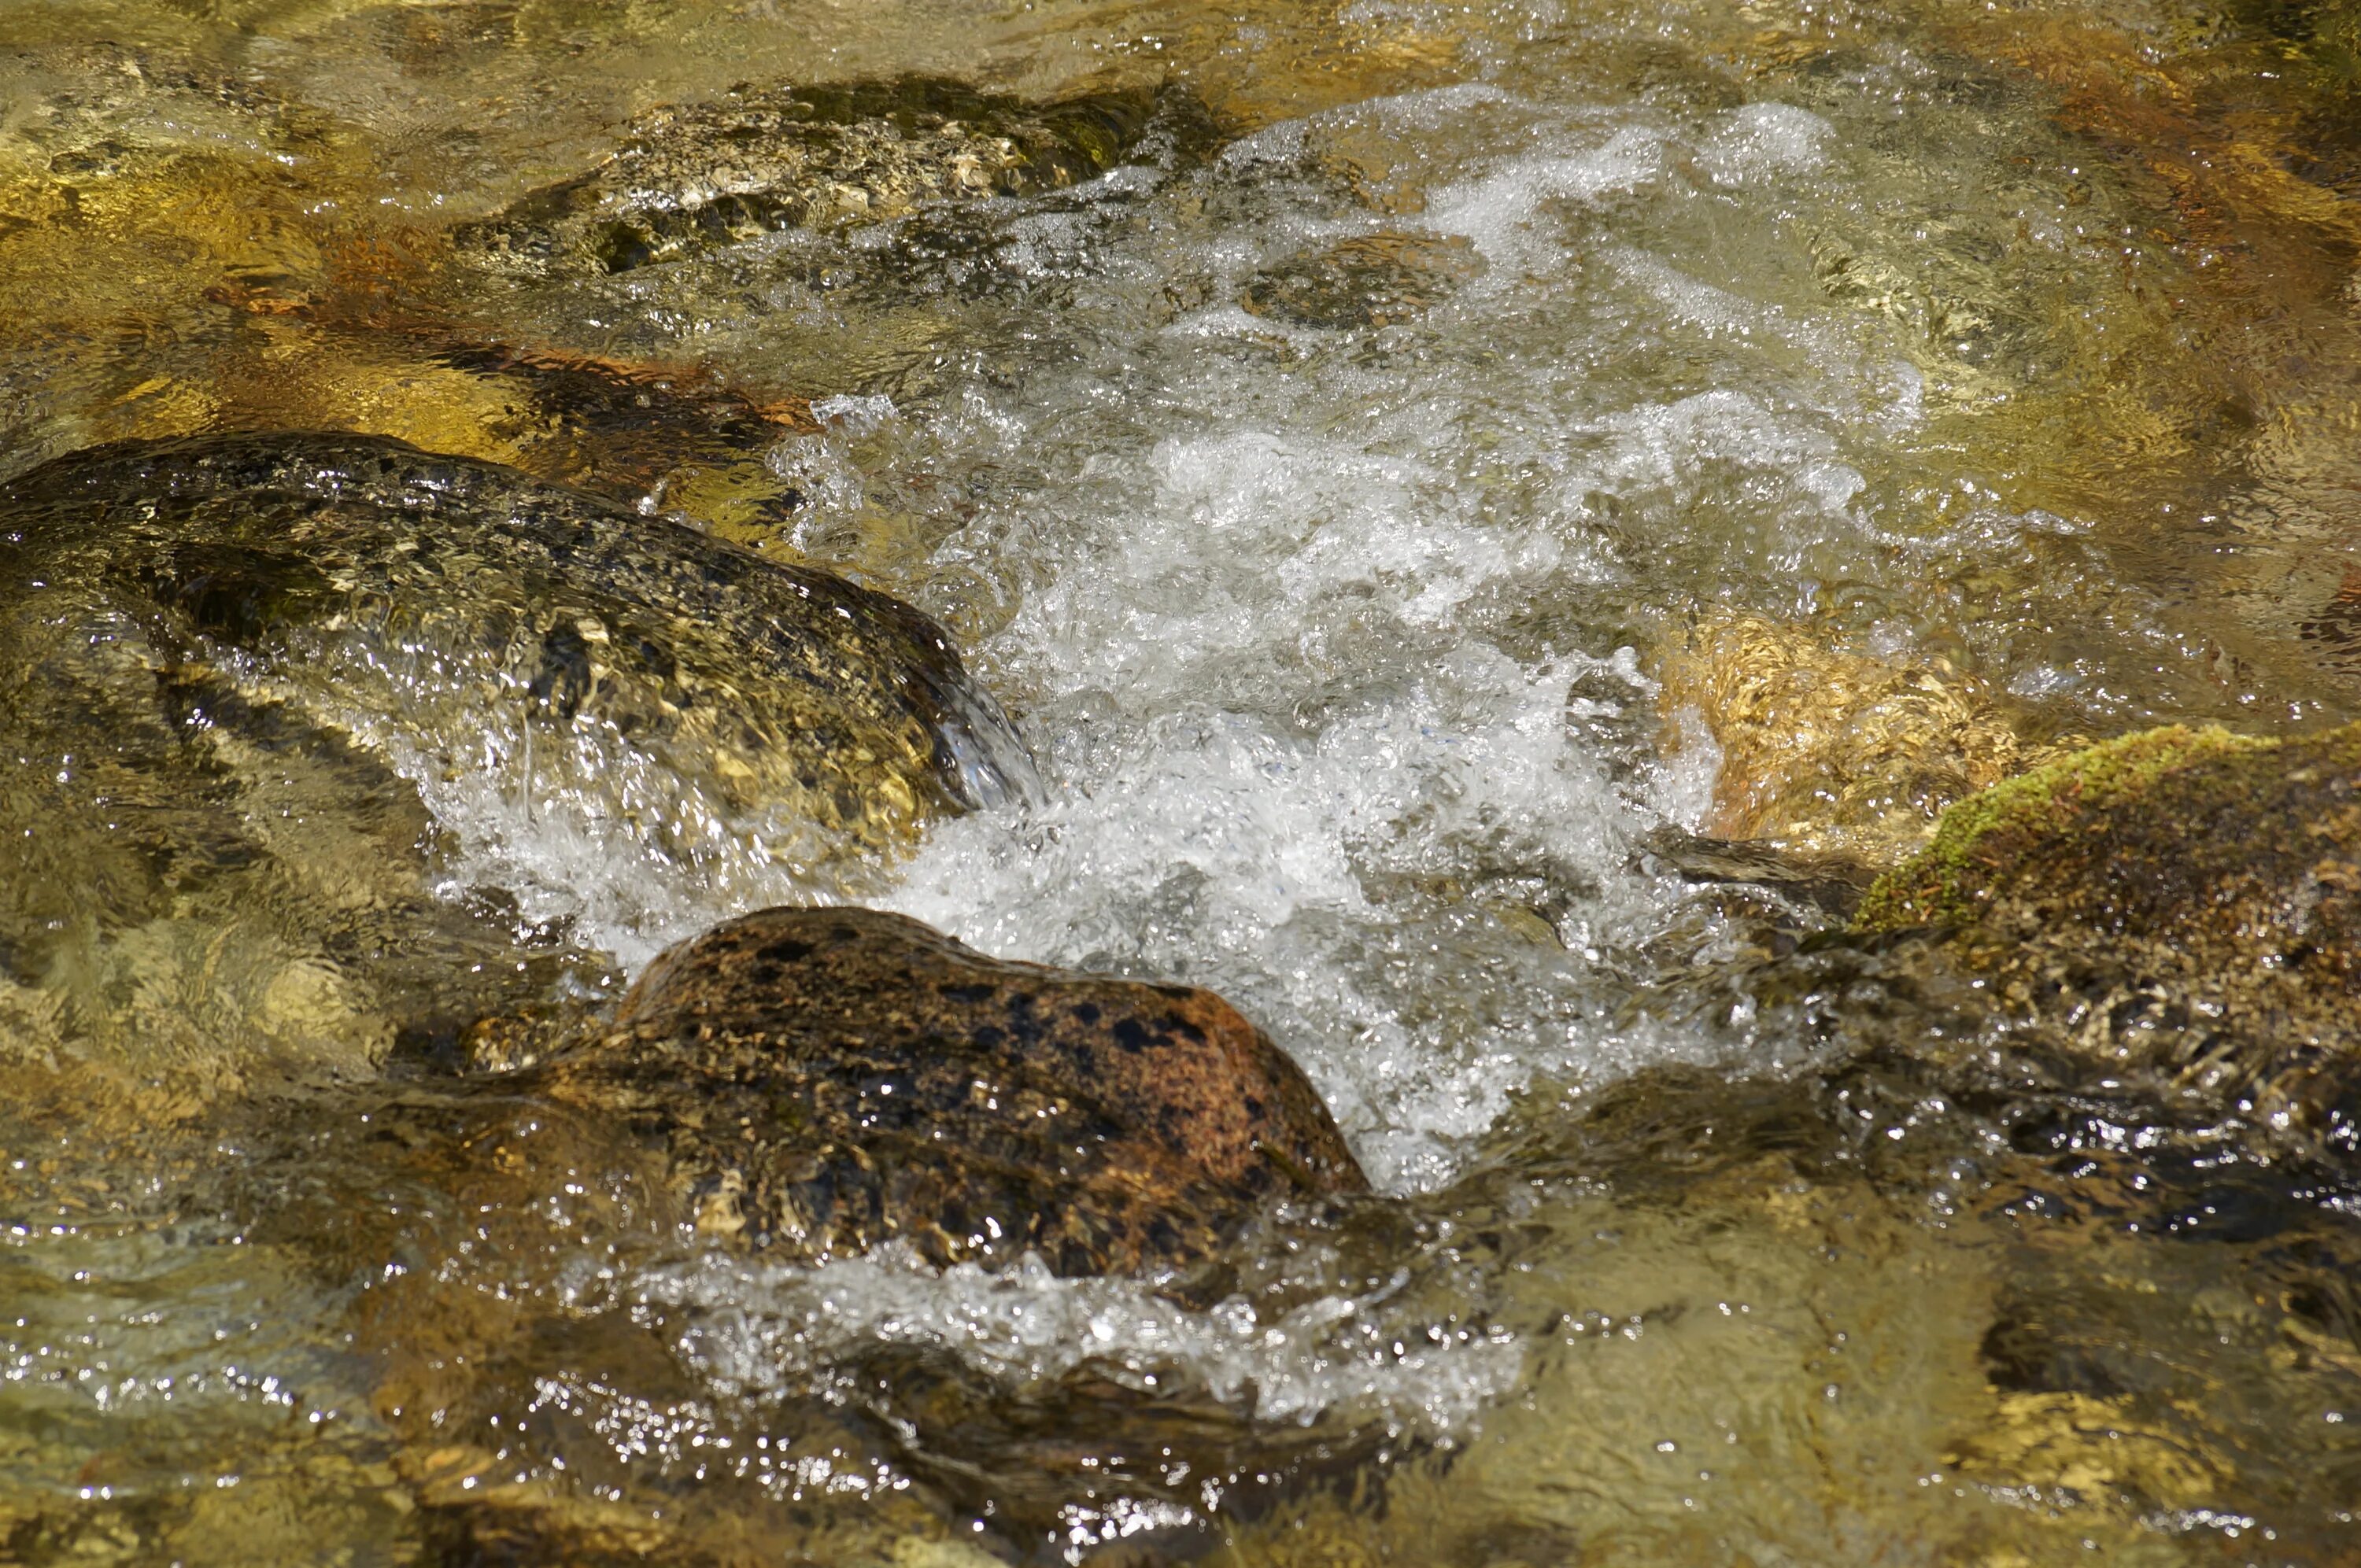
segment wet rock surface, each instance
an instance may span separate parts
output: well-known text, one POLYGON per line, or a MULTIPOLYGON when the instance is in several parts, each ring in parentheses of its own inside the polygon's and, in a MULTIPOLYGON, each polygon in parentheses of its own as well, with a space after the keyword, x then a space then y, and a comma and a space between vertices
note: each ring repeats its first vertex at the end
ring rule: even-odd
POLYGON ((1484 275, 1488 265, 1469 242, 1460 236, 1388 231, 1343 241, 1322 251, 1292 258, 1254 276, 1240 295, 1240 304, 1248 313, 1312 327, 1385 326, 1416 319, 1468 280, 1484 275))
MULTIPOLYGON (((694 1399, 666 1338, 701 1319, 700 1281, 744 1273, 787 1295, 857 1270, 889 1289, 941 1277, 994 1280, 1015 1300, 1047 1288, 1098 1291, 1114 1310, 1235 1289, 1226 1248, 1249 1223, 1298 1223, 1368 1187, 1316 1091, 1263 1033, 1213 992, 990 959, 908 917, 849 907, 767 910, 731 920, 660 957, 606 1020, 562 1032, 495 1018, 473 1033, 478 1055, 508 1055, 505 1070, 419 1080, 401 1099, 331 1112, 321 1144, 347 1151, 352 1182, 393 1195, 356 1240, 363 1255, 390 1246, 424 1266, 375 1282, 356 1304, 355 1340, 379 1370, 369 1398, 402 1445, 390 1460, 418 1499, 428 1535, 454 1552, 549 1563, 660 1553, 669 1561, 727 1561, 734 1509, 775 1508, 754 1486, 655 1516, 607 1499, 598 1469, 543 1473, 538 1460, 576 1418, 567 1387, 591 1363, 652 1398, 694 1399), (581 1291, 523 1283, 588 1244, 619 1271, 581 1291), (628 1315, 604 1299, 625 1275, 671 1281, 628 1315), (548 1418, 502 1425, 524 1389, 548 1418)), ((1100 1464, 1076 1432, 1122 1431, 1159 1454, 1168 1495, 1188 1497, 1187 1475, 1317 1462, 1367 1450, 1374 1434, 1263 1441, 1233 1424, 1217 1399, 1173 1399, 1084 1362, 1012 1405, 995 1385, 920 1339, 863 1353, 849 1406, 805 1424, 793 1453, 887 1452, 922 1483, 898 1518, 923 1534, 932 1508, 971 1511, 1021 1537, 1055 1530, 1063 1502, 1100 1464)), ((263 1227, 271 1236, 311 1229, 301 1207, 263 1227)))
POLYGON ((789 874, 817 875, 904 842, 928 817, 1006 797, 1031 776, 1022 745, 937 627, 904 604, 819 572, 780 566, 697 533, 490 464, 432 455, 389 439, 297 434, 126 444, 60 459, 0 488, 0 719, 11 740, 0 945, 11 1002, 36 1041, 110 1043, 147 1058, 196 1061, 232 1039, 273 1041, 290 1059, 350 1069, 380 1058, 401 1028, 533 986, 588 959, 494 888, 436 891, 464 849, 423 798, 469 791, 599 833, 617 854, 712 855, 755 841, 789 874))
MULTIPOLYGON (((939 629, 909 606, 817 570, 776 565, 664 520, 644 518, 492 464, 434 455, 389 438, 295 434, 207 437, 103 448, 54 462, 10 482, 5 496, 8 587, 49 626, 76 599, 148 636, 160 663, 236 669, 258 692, 312 704, 365 731, 380 723, 458 766, 468 718, 505 709, 586 743, 609 772, 629 774, 633 751, 664 764, 653 791, 689 790, 664 817, 693 832, 710 813, 774 815, 790 844, 804 823, 873 846, 889 842, 926 813, 1009 798, 1030 772, 1021 745, 939 629)), ((560 773, 592 762, 558 741, 543 764, 560 773)))
POLYGON ((2351 728, 2274 741, 2174 726, 2106 741, 2010 780, 1950 809, 1928 847, 1872 886, 1856 918, 1861 931, 1954 927, 1949 949, 1971 971, 1991 975, 2004 1000, 2051 1020, 2072 1049, 2119 1068, 2160 1071, 2222 1102, 2235 1099, 2349 1147, 2355 1137, 2347 1084, 2357 1045, 2355 1005, 2361 955, 2361 730, 2351 728))
POLYGON ((524 197, 496 218, 464 226, 454 236, 461 250, 497 269, 527 276, 622 273, 780 230, 895 217, 933 201, 1056 190, 1114 168, 1148 124, 1158 95, 1145 89, 1089 93, 1039 104, 939 79, 915 78, 812 87, 744 86, 714 102, 653 111, 632 124, 620 148, 596 170, 524 197))
POLYGON ((852 908, 768 910, 732 920, 659 958, 623 1000, 611 1027, 557 1049, 518 1080, 527 1091, 620 1118, 640 1142, 660 1150, 668 1185, 696 1230, 734 1246, 786 1256, 844 1255, 902 1239, 932 1262, 1004 1262, 1036 1252, 1064 1275, 1121 1271, 1200 1260, 1259 1201, 1366 1190, 1366 1181, 1314 1089, 1264 1035, 1214 993, 988 959, 907 917, 852 908))

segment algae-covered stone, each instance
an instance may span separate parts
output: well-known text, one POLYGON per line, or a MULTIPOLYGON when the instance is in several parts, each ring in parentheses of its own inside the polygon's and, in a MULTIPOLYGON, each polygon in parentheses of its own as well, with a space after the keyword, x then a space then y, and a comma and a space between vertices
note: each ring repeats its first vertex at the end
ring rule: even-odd
POLYGON ((525 196, 493 219, 463 226, 454 237, 461 249, 497 269, 531 276, 619 273, 781 230, 893 217, 934 201, 1054 189, 1096 176, 1115 165, 1149 123, 1158 96, 1147 89, 1111 90, 1038 104, 926 77, 815 87, 744 86, 712 103, 656 109, 634 122, 623 145, 596 169, 525 196))
POLYGON ((2334 1115, 2335 1088, 2308 1076, 2361 1047, 2355 1004, 2361 977, 2361 725, 2303 737, 2270 740, 2175 726, 2098 744, 2006 782, 1949 810, 1926 850, 1880 879, 1864 900, 1856 926, 1868 933, 1931 926, 1960 928, 1951 948, 1971 970, 1992 976, 2002 998, 2052 1020, 2073 1046, 2106 1060, 2240 1088, 2302 1121, 2334 1115))
MULTIPOLYGON (((1871 930, 2030 916, 2046 930, 2073 922, 2129 932, 2176 924, 2199 912, 2290 886, 2290 850, 2308 874, 2336 844, 2360 849, 2344 803, 2353 777, 2334 773, 2339 758, 2361 759, 2361 743, 2345 731, 2290 744, 2241 737, 2223 729, 2171 726, 2103 742, 2006 781, 1947 811, 1926 850, 1876 883, 1857 918, 1871 930)), ((2259 910, 2267 927, 2278 917, 2259 910)))
POLYGON ((642 1143, 659 1147, 669 1185, 697 1230, 732 1244, 792 1255, 842 1255, 899 1237, 934 1261, 1004 1261, 1035 1251, 1064 1275, 1126 1270, 1202 1256, 1260 1201, 1363 1190, 1367 1182, 1314 1089, 1266 1036, 1214 993, 988 959, 906 917, 850 908, 768 910, 729 922, 660 958, 624 1000, 612 1025, 518 1075, 519 1085, 578 1107, 620 1115, 642 1143))

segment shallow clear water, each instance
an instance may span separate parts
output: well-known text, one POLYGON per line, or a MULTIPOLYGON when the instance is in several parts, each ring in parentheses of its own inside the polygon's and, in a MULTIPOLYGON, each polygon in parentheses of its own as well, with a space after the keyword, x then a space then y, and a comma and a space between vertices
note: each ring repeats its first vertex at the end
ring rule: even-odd
MULTIPOLYGON (((1809 948, 1827 914, 1769 894, 1684 882, 1651 846, 1712 821, 1719 755, 1660 682, 1690 627, 1736 610, 1801 625, 1852 655, 1971 672, 2028 742, 2187 718, 2268 730, 2350 716, 2358 665, 2318 634, 2351 570, 2353 126, 2342 17, 2173 6, 1520 5, 845 7, 760 5, 16 5, 0 52, 0 469, 108 437, 240 427, 367 428, 595 485, 904 595, 950 625, 1038 751, 1046 797, 947 821, 857 888, 995 954, 1213 985, 1267 1027, 1320 1086, 1383 1196, 1345 1213, 1271 1215, 1210 1287, 933 1270, 892 1255, 793 1270, 651 1241, 542 1111, 463 1107, 397 1059, 394 1093, 266 1094, 249 1045, 332 1037, 367 1078, 390 1047, 314 931, 323 908, 400 909, 315 872, 265 875, 79 939, 82 969, 0 981, 10 1060, 0 1312, 0 1550, 32 1560, 1071 1562, 2345 1562, 2361 1407, 2351 1193, 2138 1084, 2045 1086, 1987 999, 1910 955, 1809 948), (1170 84, 1138 159, 1077 188, 759 238, 613 276, 520 281, 455 254, 451 231, 601 157, 632 112, 752 80, 955 73, 1039 97, 1104 81, 1170 84), (555 366, 596 379, 624 416, 558 388, 555 366)), ((806 888, 750 846, 718 866, 624 864, 500 769, 449 770, 390 751, 377 798, 338 779, 280 778, 279 860, 313 869, 368 850, 447 905, 493 898, 517 994, 596 999, 671 939, 806 888)), ((115 875, 116 823, 44 815, 26 740, 5 820, 43 841, 9 875, 115 875)))

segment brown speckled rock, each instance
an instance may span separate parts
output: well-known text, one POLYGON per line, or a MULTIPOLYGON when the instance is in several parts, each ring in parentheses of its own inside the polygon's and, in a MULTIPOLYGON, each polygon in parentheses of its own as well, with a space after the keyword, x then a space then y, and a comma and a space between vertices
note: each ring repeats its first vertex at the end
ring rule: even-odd
POLYGON ((907 917, 854 908, 776 909, 737 918, 663 955, 602 1030, 567 1044, 524 1076, 552 1098, 612 1114, 659 1153, 672 1190, 699 1230, 743 1247, 809 1256, 851 1253, 901 1237, 933 1261, 1001 1261, 1035 1250, 1065 1275, 1129 1270, 1204 1255, 1263 1199, 1362 1190, 1367 1183, 1311 1082, 1259 1030, 1213 992, 991 959, 907 917))

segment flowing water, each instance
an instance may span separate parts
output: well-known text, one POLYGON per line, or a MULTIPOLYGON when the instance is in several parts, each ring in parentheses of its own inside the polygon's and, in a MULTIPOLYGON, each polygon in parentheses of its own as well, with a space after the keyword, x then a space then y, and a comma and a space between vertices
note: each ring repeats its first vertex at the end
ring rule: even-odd
POLYGON ((669 940, 811 888, 751 844, 653 864, 598 837, 598 777, 543 774, 498 732, 467 767, 357 735, 351 754, 224 762, 245 838, 205 888, 133 898, 147 824, 214 809, 103 711, 7 737, 0 967, 0 1561, 1458 1563, 2346 1563, 2361 1554, 2361 1182, 2277 1152, 2230 1108, 2026 1066, 1994 1001, 1914 948, 1846 943, 1809 901, 1682 879, 1656 848, 1710 821, 1720 757, 1662 679, 1688 627, 1736 612, 1800 626, 1848 654, 1981 676, 2027 744, 2188 718, 2270 733, 2354 715, 2361 360, 2349 279, 2361 232, 2361 23, 2345 9, 2122 0, 1893 7, 1830 3, 839 5, 820 0, 8 1, 0 26, 0 474, 100 440, 223 429, 354 428, 584 483, 909 598, 950 628, 1038 754, 1041 792, 950 820, 836 890, 924 918, 990 953, 1216 987, 1305 1066, 1380 1190, 1369 1202, 1259 1221, 1210 1285, 936 1270, 893 1252, 806 1268, 744 1263, 635 1232, 632 1197, 537 1161, 535 1113, 462 1105, 347 961, 449 925, 401 975, 412 1013, 596 1003, 669 940), (1038 104, 1102 92, 1149 105, 1126 152, 1095 179, 729 236, 611 271, 485 266, 468 229, 598 164, 644 111, 761 83, 957 79, 1038 104), (257 1041, 336 1065, 335 1084, 287 1090, 258 1064, 257 1041))

